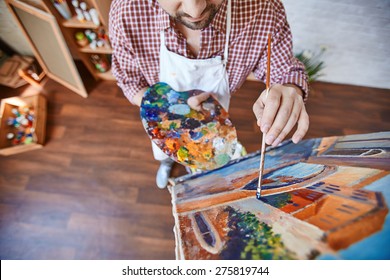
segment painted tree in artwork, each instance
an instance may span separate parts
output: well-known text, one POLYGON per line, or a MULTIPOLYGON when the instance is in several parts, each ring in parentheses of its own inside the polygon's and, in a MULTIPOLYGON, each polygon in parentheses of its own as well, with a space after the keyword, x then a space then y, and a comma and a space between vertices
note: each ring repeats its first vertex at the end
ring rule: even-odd
POLYGON ((221 254, 222 259, 264 259, 271 260, 294 259, 294 254, 285 247, 279 234, 274 234, 271 227, 264 223, 260 223, 255 215, 249 212, 242 213, 229 206, 225 211, 228 211, 229 215, 229 225, 230 231, 228 232, 229 240, 225 246, 221 254))

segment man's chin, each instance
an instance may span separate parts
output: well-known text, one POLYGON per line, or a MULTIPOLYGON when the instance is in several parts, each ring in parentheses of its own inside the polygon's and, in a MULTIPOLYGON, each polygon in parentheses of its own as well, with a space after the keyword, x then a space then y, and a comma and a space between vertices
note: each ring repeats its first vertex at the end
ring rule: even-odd
POLYGON ((178 13, 173 17, 176 21, 193 30, 198 30, 203 29, 209 26, 215 16, 220 8, 222 4, 222 3, 217 7, 214 5, 209 5, 204 12, 207 14, 202 16, 202 20, 196 22, 190 21, 186 18, 185 13, 181 12, 178 13))
POLYGON ((193 30, 198 30, 206 28, 210 23, 210 21, 206 19, 198 22, 193 22, 181 19, 176 20, 185 26, 193 30))

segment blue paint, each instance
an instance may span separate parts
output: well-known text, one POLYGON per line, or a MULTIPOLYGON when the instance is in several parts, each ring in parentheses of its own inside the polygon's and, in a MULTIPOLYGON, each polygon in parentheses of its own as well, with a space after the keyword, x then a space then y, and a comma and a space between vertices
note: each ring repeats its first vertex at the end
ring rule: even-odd
POLYGON ((172 90, 168 92, 167 95, 168 102, 174 104, 172 103, 177 103, 180 96, 181 95, 177 92, 172 90))
MULTIPOLYGON (((305 181, 311 178, 316 176, 320 173, 324 171, 325 167, 323 165, 303 163, 297 163, 292 165, 284 167, 268 173, 263 176, 263 179, 271 179, 275 181, 271 183, 266 184, 262 184, 263 189, 273 189, 295 184, 305 181), (290 177, 292 179, 284 179, 290 177)), ((256 190, 258 183, 258 177, 243 187, 243 189, 248 190, 256 190)))
MULTIPOLYGON (((312 155, 314 150, 316 150, 322 139, 309 139, 301 141, 297 146, 290 140, 285 141, 279 146, 275 148, 268 148, 265 156, 264 169, 273 169, 290 162, 303 161, 312 155)), ((180 182, 205 176, 207 174, 212 174, 219 177, 225 177, 235 173, 251 170, 259 170, 260 152, 257 152, 247 156, 247 157, 238 159, 230 162, 222 168, 218 168, 211 171, 207 171, 200 174, 188 175, 181 178, 180 182)))
POLYGON ((201 132, 197 132, 191 131, 190 134, 192 140, 196 140, 200 139, 203 135, 201 132))
POLYGON ((175 105, 171 105, 168 109, 170 113, 178 115, 182 115, 184 116, 190 113, 190 107, 186 104, 173 104, 175 105))
POLYGON ((141 111, 142 115, 142 118, 147 119, 150 121, 160 121, 160 117, 159 116, 160 112, 161 112, 159 108, 155 108, 151 106, 147 109, 149 110, 143 110, 141 111))
POLYGON ((171 130, 167 132, 166 137, 172 139, 179 139, 181 136, 179 132, 178 134, 178 132, 174 130, 171 130))

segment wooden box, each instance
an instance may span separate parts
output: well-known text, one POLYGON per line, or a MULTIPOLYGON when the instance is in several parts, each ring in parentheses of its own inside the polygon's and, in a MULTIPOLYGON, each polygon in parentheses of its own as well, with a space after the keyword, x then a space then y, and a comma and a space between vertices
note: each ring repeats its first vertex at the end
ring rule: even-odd
POLYGON ((1 100, 0 111, 0 155, 6 156, 28 151, 35 150, 43 147, 45 140, 47 110, 47 102, 45 97, 39 94, 27 96, 7 98, 1 100), (7 135, 11 133, 15 135, 19 129, 7 123, 16 117, 12 110, 17 109, 19 110, 24 107, 28 107, 32 109, 34 113, 31 126, 32 126, 32 139, 31 143, 26 144, 22 143, 17 145, 7 138, 7 135))

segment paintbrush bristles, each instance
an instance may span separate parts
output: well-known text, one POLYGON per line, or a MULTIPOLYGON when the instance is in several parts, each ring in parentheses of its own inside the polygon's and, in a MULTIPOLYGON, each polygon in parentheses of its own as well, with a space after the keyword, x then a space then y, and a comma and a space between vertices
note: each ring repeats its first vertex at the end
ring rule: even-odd
POLYGON ((263 174, 264 165, 265 149, 265 134, 264 132, 262 139, 262 143, 260 159, 259 174, 257 190, 257 199, 260 199, 261 195, 262 178, 263 174))
MULTIPOLYGON (((263 133, 262 138, 262 142, 260 159, 259 174, 257 190, 257 194, 256 195, 259 200, 261 196, 261 188, 264 165, 265 153, 266 142, 265 144, 266 133, 263 133)), ((267 99, 269 92, 269 87, 266 92, 266 99, 267 99)))

